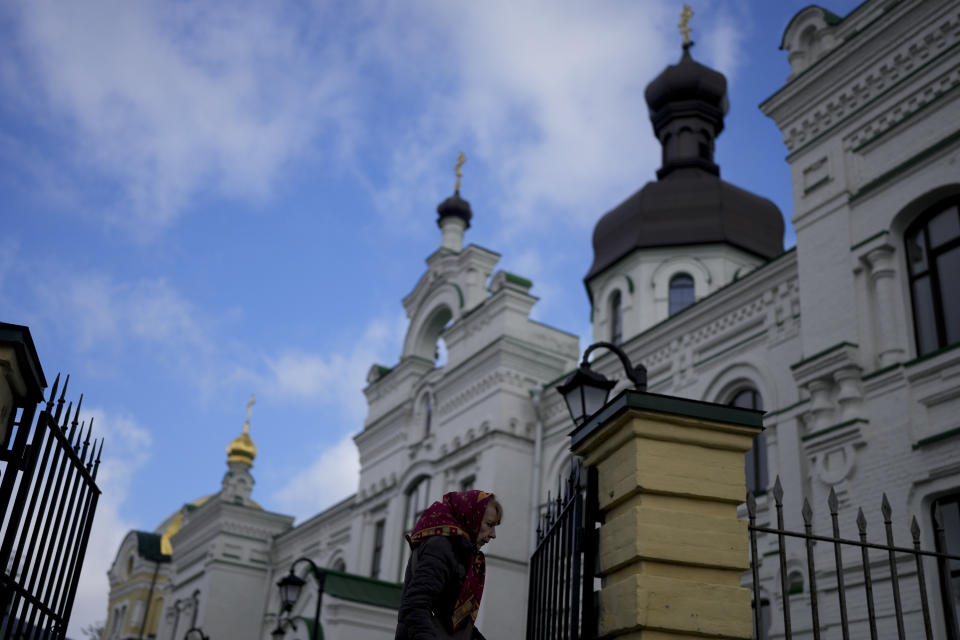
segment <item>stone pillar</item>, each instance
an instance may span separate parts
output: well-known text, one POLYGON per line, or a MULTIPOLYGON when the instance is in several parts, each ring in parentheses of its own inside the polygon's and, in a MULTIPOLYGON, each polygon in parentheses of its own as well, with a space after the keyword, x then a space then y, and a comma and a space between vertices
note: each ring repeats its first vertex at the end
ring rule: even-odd
POLYGON ((737 506, 745 500, 744 455, 761 429, 761 412, 627 390, 613 399, 601 413, 571 434, 573 453, 584 457, 586 465, 597 466, 599 507, 605 518, 599 534, 600 576, 604 579, 600 597, 600 636, 641 640, 679 640, 683 638, 750 638, 752 633, 751 593, 740 585, 741 574, 749 568, 747 524, 737 517, 737 506))
POLYGON ((876 301, 875 316, 877 320, 877 339, 878 363, 881 368, 904 360, 905 351, 901 342, 901 329, 902 323, 899 316, 902 304, 895 279, 895 252, 891 245, 883 245, 867 253, 866 260, 870 268, 870 277, 873 283, 876 301))

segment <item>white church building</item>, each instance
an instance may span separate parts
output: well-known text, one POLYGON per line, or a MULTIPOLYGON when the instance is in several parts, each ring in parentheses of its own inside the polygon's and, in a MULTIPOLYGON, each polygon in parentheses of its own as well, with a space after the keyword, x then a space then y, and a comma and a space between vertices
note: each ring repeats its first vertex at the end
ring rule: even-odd
MULTIPOLYGON (((806 497, 821 512, 832 488, 840 498, 840 520, 849 528, 862 506, 874 531, 880 531, 879 504, 884 492, 895 511, 898 540, 907 541, 910 514, 920 519, 925 548, 935 548, 931 510, 942 507, 950 553, 960 553, 960 0, 867 0, 843 19, 816 5, 801 10, 786 27, 782 42, 792 69, 786 84, 760 106, 782 131, 794 187, 795 248, 783 251, 783 214, 763 196, 722 180, 713 153, 728 107, 724 75, 694 61, 690 48, 648 85, 646 100, 664 158, 655 178, 598 219, 593 236, 593 263, 584 280, 592 306, 593 341, 613 341, 649 372, 649 392, 765 410, 765 430, 746 460, 747 487, 757 492, 761 522, 773 518, 769 486, 780 476, 787 524, 799 529, 801 501, 806 497)), ((145 637, 178 638, 195 625, 211 638, 270 638, 280 606, 276 583, 300 556, 336 571, 364 577, 355 583, 373 595, 352 599, 324 593, 321 619, 326 640, 392 639, 396 617, 389 584, 401 581, 407 557, 403 536, 422 509, 444 492, 477 487, 497 493, 508 516, 487 555, 488 581, 478 624, 489 640, 521 638, 525 627, 527 572, 539 507, 569 461, 570 418, 555 386, 578 365, 578 337, 530 319, 532 282, 496 268, 499 254, 466 242, 473 211, 458 191, 438 206, 439 246, 426 260, 426 271, 402 301, 410 323, 398 363, 372 364, 366 382, 367 418, 355 438, 361 467, 357 494, 297 525, 251 500, 251 470, 256 454, 248 423, 228 448, 227 469, 220 491, 190 502, 150 532, 129 532, 109 573, 111 590, 104 640, 145 637), (441 337, 449 355, 440 367, 434 357, 441 337)), ((943 622, 951 603, 943 598, 943 579, 960 594, 960 565, 946 577, 931 573, 927 584, 938 637, 949 637, 943 622)), ((761 562, 761 580, 768 595, 764 637, 779 637, 779 566, 761 562)), ((286 638, 308 638, 318 597, 310 576, 292 614, 300 623, 286 638)), ((592 365, 612 379, 624 378, 620 362, 605 352, 592 365)), ((903 596, 906 615, 918 615, 916 593, 903 596)), ((805 561, 799 552, 787 570, 805 561)))

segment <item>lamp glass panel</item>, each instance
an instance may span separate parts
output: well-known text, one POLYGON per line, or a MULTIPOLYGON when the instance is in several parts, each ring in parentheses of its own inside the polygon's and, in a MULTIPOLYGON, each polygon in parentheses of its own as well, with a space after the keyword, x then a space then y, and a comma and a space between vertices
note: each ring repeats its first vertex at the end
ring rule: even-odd
POLYGON ((587 385, 582 386, 583 391, 584 417, 592 415, 600 410, 606 403, 609 393, 609 389, 587 385))
POLYGON ((286 579, 282 581, 279 586, 281 602, 286 609, 291 609, 298 599, 302 587, 304 583, 302 580, 294 578, 292 579, 286 579))
POLYGON ((583 386, 578 386, 564 394, 564 399, 571 417, 575 424, 580 424, 586 416, 585 412, 583 398, 583 386))

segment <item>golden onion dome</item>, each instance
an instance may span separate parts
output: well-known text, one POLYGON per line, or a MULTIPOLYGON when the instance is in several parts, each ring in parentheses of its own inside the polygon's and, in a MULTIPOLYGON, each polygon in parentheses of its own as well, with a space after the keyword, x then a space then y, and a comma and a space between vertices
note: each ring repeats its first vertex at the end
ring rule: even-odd
POLYGON ((255 403, 255 399, 252 394, 250 400, 247 404, 247 414, 242 433, 233 440, 230 443, 226 449, 227 457, 227 463, 240 462, 252 465, 257 453, 257 449, 249 434, 250 426, 250 419, 252 412, 252 408, 255 403))
POLYGON ((226 451, 228 457, 226 462, 243 462, 251 465, 257 454, 257 449, 249 435, 249 423, 244 425, 244 431, 227 446, 226 451))

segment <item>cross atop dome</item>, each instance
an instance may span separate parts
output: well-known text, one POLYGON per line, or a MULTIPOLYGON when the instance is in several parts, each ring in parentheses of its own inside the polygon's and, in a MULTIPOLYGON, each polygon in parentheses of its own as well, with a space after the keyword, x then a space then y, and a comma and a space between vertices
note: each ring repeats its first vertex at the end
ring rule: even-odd
POLYGON ((442 232, 441 247, 456 252, 461 252, 463 244, 463 233, 470 225, 472 214, 469 202, 460 197, 459 193, 462 176, 462 168, 466 160, 465 154, 461 151, 454 166, 456 179, 454 193, 438 205, 437 209, 438 215, 437 224, 442 232))
POLYGON ((681 20, 678 26, 680 31, 683 36, 682 44, 685 49, 689 48, 694 44, 690 37, 690 33, 692 29, 689 25, 690 18, 695 14, 689 4, 685 4, 681 14, 681 20))

